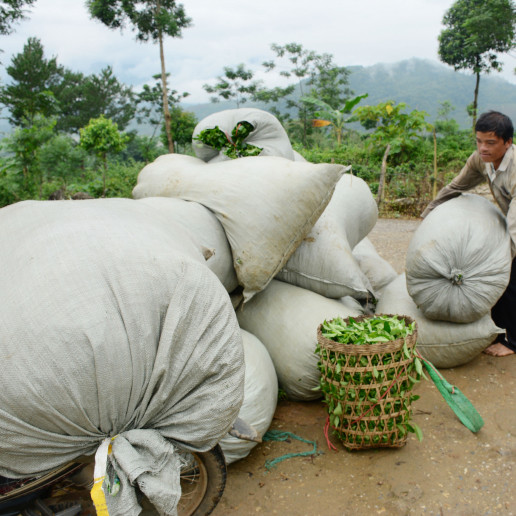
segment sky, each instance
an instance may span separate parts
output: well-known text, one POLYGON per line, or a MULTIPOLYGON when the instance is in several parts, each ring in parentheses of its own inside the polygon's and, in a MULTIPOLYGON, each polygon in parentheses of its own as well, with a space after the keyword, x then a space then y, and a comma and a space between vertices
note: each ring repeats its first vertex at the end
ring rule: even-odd
MULTIPOLYGON (((443 28, 442 19, 453 0, 275 0, 183 0, 187 15, 192 19, 192 26, 183 30, 182 38, 165 38, 165 56, 170 88, 180 93, 189 92, 188 103, 209 102, 210 95, 203 90, 204 83, 215 84, 217 77, 222 75, 225 66, 235 67, 242 63, 269 86, 282 84, 273 75, 265 73, 262 63, 275 57, 270 44, 301 43, 305 49, 332 54, 335 65, 342 66, 362 65, 369 66, 381 63, 393 63, 415 57, 438 62, 438 35, 443 28)), ((138 91, 145 83, 153 84, 152 76, 160 72, 159 47, 151 43, 137 43, 129 26, 123 30, 111 30, 89 17, 84 0, 38 0, 27 12, 27 19, 15 25, 15 33, 0 37, 0 82, 5 83, 9 79, 5 71, 13 56, 21 52, 29 37, 39 37, 47 58, 57 57, 58 63, 72 70, 88 74, 97 73, 109 64, 118 79, 138 91)), ((492 74, 516 84, 516 55, 503 57, 504 72, 492 74)))

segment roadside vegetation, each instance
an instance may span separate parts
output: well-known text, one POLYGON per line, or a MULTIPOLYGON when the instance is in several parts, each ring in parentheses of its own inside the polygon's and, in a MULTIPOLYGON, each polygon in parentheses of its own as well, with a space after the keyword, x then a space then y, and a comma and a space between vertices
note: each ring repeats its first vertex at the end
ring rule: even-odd
MULTIPOLYGON (((29 38, 22 51, 4 65, 9 78, 0 88, 0 105, 13 130, 0 141, 0 206, 28 199, 62 199, 78 197, 130 197, 139 171, 161 154, 172 152, 192 154, 192 133, 198 121, 193 113, 183 110, 181 102, 189 92, 179 93, 168 86, 162 46, 164 36, 178 37, 191 23, 182 6, 172 1, 110 2, 88 0, 86 7, 92 16, 114 29, 129 25, 139 40, 159 45, 161 70, 138 92, 118 80, 110 67, 88 76, 61 66, 57 57, 47 58, 41 40, 29 38), (167 9, 167 16, 160 16, 160 9, 167 9)), ((378 202, 381 214, 392 216, 417 216, 439 188, 458 172, 474 148, 474 136, 471 129, 462 130, 452 116, 454 108, 449 102, 435 99, 440 108, 437 119, 430 124, 427 113, 387 99, 376 105, 367 105, 368 92, 351 92, 348 85, 350 70, 335 63, 331 54, 319 54, 298 43, 271 44, 273 58, 263 64, 266 78, 276 75, 273 88, 254 78, 255 74, 242 63, 226 67, 215 83, 203 85, 213 102, 231 101, 222 108, 241 107, 245 102, 274 114, 283 125, 295 150, 312 163, 330 162, 352 165, 353 173, 367 181, 378 202)), ((468 67, 478 76, 470 116, 475 119, 479 76, 490 69, 481 58, 488 55, 490 68, 497 69, 501 65, 491 55, 515 48, 514 26, 515 18, 513 0, 458 0, 445 16, 446 27, 439 39, 441 59, 458 69, 468 67), (454 24, 459 14, 469 20, 469 27, 482 27, 482 42, 477 41, 468 62, 453 60, 453 41, 462 41, 465 37, 454 24), (504 33, 487 34, 488 29, 480 23, 487 15, 507 17, 509 11, 512 23, 504 23, 504 33)), ((34 0, 12 0, 13 10, 1 13, 0 33, 7 35, 34 0)))

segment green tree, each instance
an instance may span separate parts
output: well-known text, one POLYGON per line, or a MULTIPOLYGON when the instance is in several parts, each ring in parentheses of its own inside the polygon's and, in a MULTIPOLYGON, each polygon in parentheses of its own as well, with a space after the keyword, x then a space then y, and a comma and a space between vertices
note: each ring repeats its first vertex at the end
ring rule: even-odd
MULTIPOLYGON (((194 130, 198 122, 194 113, 188 111, 184 111, 180 106, 176 105, 171 107, 172 119, 172 128, 174 136, 174 141, 180 151, 181 146, 184 152, 186 149, 187 145, 191 144, 194 130)), ((161 141, 166 146, 167 141, 165 129, 166 128, 162 127, 161 141)))
POLYGON ((40 153, 42 146, 53 137, 56 120, 52 118, 47 118, 40 116, 36 116, 30 125, 25 123, 20 127, 15 129, 13 133, 7 137, 2 142, 2 149, 10 156, 11 174, 11 179, 19 185, 17 189, 18 200, 36 197, 41 198, 43 179, 42 169, 40 165, 40 153))
POLYGON ((191 19, 187 17, 182 4, 177 4, 175 0, 87 0, 87 5, 92 17, 97 19, 110 28, 123 28, 128 21, 133 27, 137 40, 144 42, 151 41, 159 44, 161 68, 162 91, 164 115, 169 152, 174 153, 173 135, 171 129, 171 116, 167 100, 168 99, 167 76, 164 57, 163 40, 164 36, 180 37, 182 29, 191 25, 191 19))
POLYGON ((86 156, 86 152, 71 136, 63 134, 52 134, 54 135, 41 146, 38 153, 39 163, 44 178, 48 181, 56 181, 61 189, 66 192, 68 185, 79 177, 84 167, 86 156))
MULTIPOLYGON (((152 86, 145 84, 140 92, 136 96, 137 109, 136 114, 136 119, 138 123, 150 124, 153 128, 152 139, 154 138, 158 129, 164 127, 166 139, 165 145, 168 146, 168 137, 164 123, 164 116, 161 75, 153 75, 154 79, 156 79, 156 83, 152 86)), ((180 100, 186 98, 190 93, 185 92, 178 94, 176 90, 171 90, 168 94, 168 107, 169 111, 179 104, 180 100)), ((172 134, 174 137, 174 142, 178 140, 174 132, 178 126, 175 122, 173 116, 171 116, 171 124, 172 134)))
POLYGON ((134 96, 132 88, 121 83, 115 76, 111 67, 107 66, 98 73, 86 76, 81 73, 65 70, 60 83, 54 87, 54 94, 58 102, 59 108, 57 130, 76 133, 92 119, 103 115, 117 123, 120 130, 124 130, 134 117, 136 109, 134 96))
POLYGON ((488 73, 493 70, 502 71, 502 65, 497 56, 501 53, 506 53, 516 47, 515 33, 516 19, 516 13, 514 4, 512 0, 457 0, 444 15, 443 22, 444 28, 438 37, 439 43, 438 51, 440 60, 451 66, 456 70, 467 69, 472 71, 476 78, 473 102, 470 111, 473 121, 473 128, 476 124, 480 77, 481 73, 488 73))
POLYGON ((384 198, 384 190, 387 162, 390 155, 399 154, 411 146, 415 140, 420 140, 424 137, 420 132, 432 130, 432 126, 424 120, 428 113, 422 111, 414 110, 407 113, 403 112, 407 106, 404 102, 396 105, 393 101, 387 101, 374 106, 365 106, 357 107, 354 111, 353 121, 359 121, 365 128, 374 131, 369 135, 368 142, 369 147, 381 146, 384 150, 376 203, 380 205, 384 198))
POLYGON ((31 6, 36 0, 2 0, 0 3, 0 35, 7 35, 13 32, 13 28, 12 25, 17 21, 25 18, 24 6, 31 6))
POLYGON ((440 103, 440 107, 437 112, 437 116, 435 122, 435 127, 436 133, 441 134, 444 136, 450 136, 460 131, 460 127, 457 121, 450 117, 451 112, 455 110, 455 107, 448 101, 444 101, 440 103))
POLYGON ((204 84, 203 87, 207 92, 214 95, 210 100, 215 103, 220 101, 220 99, 229 100, 234 100, 238 108, 256 93, 260 84, 259 81, 252 81, 253 73, 250 69, 246 70, 243 63, 234 68, 228 67, 224 67, 224 75, 217 78, 218 82, 214 85, 204 84))
POLYGON ((135 110, 132 89, 120 83, 109 66, 103 69, 99 74, 86 76, 81 73, 68 70, 58 64, 56 57, 46 59, 40 40, 30 37, 23 52, 13 57, 12 62, 7 71, 12 80, 10 84, 0 88, 0 101, 10 112, 9 120, 15 127, 27 122, 29 126, 36 115, 57 117, 57 130, 78 133, 80 127, 84 127, 90 120, 103 114, 117 123, 121 129, 125 128, 134 116, 135 110))
POLYGON ((140 162, 148 163, 154 160, 159 156, 167 152, 167 148, 163 146, 159 140, 148 136, 139 134, 135 131, 131 131, 126 133, 129 137, 126 148, 122 151, 120 156, 122 162, 140 162))
POLYGON ((11 63, 7 68, 7 73, 12 78, 12 83, 0 88, 0 101, 10 112, 9 120, 12 125, 19 126, 32 125, 37 114, 47 118, 58 113, 59 107, 54 94, 54 90, 61 80, 64 69, 58 65, 56 57, 45 59, 43 47, 39 39, 30 37, 24 47, 23 52, 13 56, 11 63))
POLYGON ((337 109, 345 104, 347 100, 353 92, 348 88, 350 71, 344 67, 336 66, 333 62, 333 57, 329 54, 321 54, 315 62, 316 70, 308 80, 308 84, 311 88, 311 96, 318 98, 326 103, 334 109, 337 109))
POLYGON ((126 146, 129 137, 120 133, 118 129, 117 124, 101 115, 99 118, 90 120, 89 124, 85 127, 80 129, 80 145, 87 151, 91 151, 102 161, 103 167, 102 180, 103 178, 103 194, 105 197, 106 189, 107 161, 108 154, 121 152, 126 146))
MULTIPOLYGON (((342 103, 349 90, 343 88, 347 83, 348 70, 333 63, 333 57, 329 54, 320 54, 303 48, 302 44, 290 43, 283 46, 275 44, 270 47, 276 55, 276 59, 262 63, 268 73, 276 69, 280 76, 296 82, 285 87, 259 88, 254 97, 256 100, 267 103, 276 102, 284 102, 287 110, 295 111, 299 122, 300 138, 305 147, 307 143, 307 137, 311 130, 311 123, 314 108, 301 99, 308 96, 318 98, 329 104, 334 108, 342 103)), ((290 115, 282 116, 279 109, 275 108, 270 109, 280 120, 288 120, 290 115)))
POLYGON ((313 114, 318 117, 324 120, 313 120, 312 125, 315 127, 323 127, 327 125, 331 125, 336 138, 337 144, 340 146, 342 142, 342 137, 344 129, 344 125, 352 120, 351 113, 353 109, 360 101, 368 96, 368 94, 363 94, 347 101, 341 107, 336 109, 321 99, 312 97, 303 97, 302 100, 308 104, 311 104, 320 109, 313 114), (345 115, 351 115, 346 117, 345 115))

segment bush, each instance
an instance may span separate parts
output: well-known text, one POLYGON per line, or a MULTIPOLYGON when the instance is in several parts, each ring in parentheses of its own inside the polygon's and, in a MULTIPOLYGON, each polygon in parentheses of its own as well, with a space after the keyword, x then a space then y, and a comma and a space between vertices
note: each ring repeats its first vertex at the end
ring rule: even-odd
MULTIPOLYGON (((132 191, 136 183, 138 174, 146 164, 130 160, 125 163, 121 163, 114 161, 109 161, 106 176, 106 191, 104 197, 119 197, 132 198, 132 191)), ((85 175, 82 181, 69 185, 66 192, 66 196, 70 197, 76 193, 83 192, 93 197, 98 198, 103 197, 103 179, 101 174, 96 170, 89 170, 85 175)))

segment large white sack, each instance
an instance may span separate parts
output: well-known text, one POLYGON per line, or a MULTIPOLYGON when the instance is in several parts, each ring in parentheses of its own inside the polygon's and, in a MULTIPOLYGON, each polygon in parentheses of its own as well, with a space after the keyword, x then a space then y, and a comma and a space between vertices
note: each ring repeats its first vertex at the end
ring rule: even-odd
POLYGON ((207 162, 225 161, 231 159, 222 152, 194 139, 202 130, 218 127, 230 138, 233 130, 239 123, 245 121, 249 123, 255 128, 244 141, 262 149, 259 156, 277 156, 292 160, 296 159, 287 133, 277 118, 270 113, 256 108, 241 108, 221 111, 211 114, 200 121, 195 128, 192 137, 192 147, 197 157, 207 162))
POLYGON ((426 316, 431 319, 455 322, 473 322, 489 312, 504 291, 509 281, 511 262, 510 238, 505 217, 495 205, 479 195, 463 194, 436 207, 419 225, 409 245, 406 256, 406 271, 407 289, 416 304, 426 316))
POLYGON ((201 451, 208 450, 227 433, 238 413, 243 399, 244 367, 241 334, 229 296, 216 276, 205 266, 201 252, 199 259, 188 256, 187 235, 175 240, 173 224, 160 218, 152 209, 129 199, 25 202, 0 209, 0 354, 3 358, 0 379, 0 475, 15 478, 42 474, 79 456, 94 454, 101 443, 115 437, 108 461, 120 478, 121 488, 117 497, 107 497, 110 515, 139 515, 134 488, 136 484, 159 509, 171 513, 180 495, 179 477, 180 466, 175 444, 201 451))
POLYGON ((159 211, 161 215, 175 224, 179 224, 198 242, 208 251, 206 264, 217 276, 228 292, 231 292, 239 285, 233 265, 232 253, 223 228, 214 213, 199 203, 186 201, 177 198, 149 197, 135 201, 149 206, 159 211))
POLYGON ((377 297, 384 287, 397 278, 398 274, 389 262, 380 256, 373 244, 367 236, 354 247, 352 252, 353 256, 357 261, 361 270, 367 277, 377 297))
POLYGON ((339 165, 296 162, 278 157, 247 157, 229 161, 208 164, 197 158, 176 154, 162 155, 141 171, 133 195, 136 199, 156 196, 175 197, 200 203, 214 212, 224 229, 232 250, 234 266, 239 283, 243 287, 244 301, 248 301, 254 294, 262 290, 279 271, 313 226, 330 200, 335 185, 345 171, 345 167, 339 165))
MULTIPOLYGON (((278 382, 273 363, 267 350, 258 338, 242 329, 242 334, 245 363, 245 375, 244 398, 238 417, 253 427, 261 438, 266 433, 270 426, 276 409, 278 394, 278 382)), ((223 451, 227 463, 230 464, 247 456, 258 443, 237 438, 227 434, 219 443, 223 451)))
POLYGON ((428 319, 417 307, 407 292, 405 274, 401 274, 389 285, 385 288, 377 306, 377 313, 397 314, 411 316, 417 323, 418 332, 417 347, 422 355, 437 367, 444 368, 454 367, 467 363, 480 354, 484 349, 490 345, 497 335, 504 332, 495 325, 490 316, 486 315, 471 323, 456 323, 445 321, 439 321, 428 319))
POLYGON ((371 294, 372 288, 368 279, 362 271, 352 253, 353 247, 369 233, 376 223, 378 215, 377 205, 366 182, 351 174, 345 174, 338 182, 331 200, 316 224, 275 278, 331 298, 338 298, 349 295, 359 299, 365 299, 371 294))
POLYGON ((356 310, 341 302, 321 296, 313 292, 274 279, 265 290, 257 295, 241 309, 236 310, 240 326, 257 337, 267 349, 273 361, 280 387, 284 390, 289 398, 295 400, 311 400, 320 398, 320 391, 314 390, 319 384, 320 373, 317 367, 318 357, 315 351, 317 343, 317 326, 327 319, 360 315, 358 308, 356 310))
POLYGON ((307 161, 300 153, 294 150, 293 152, 294 156, 294 161, 298 161, 305 162, 307 161))

